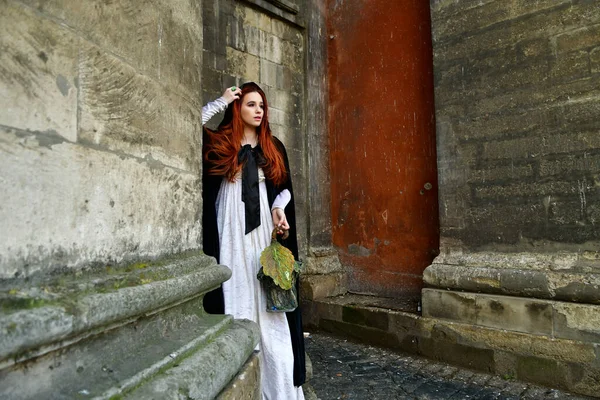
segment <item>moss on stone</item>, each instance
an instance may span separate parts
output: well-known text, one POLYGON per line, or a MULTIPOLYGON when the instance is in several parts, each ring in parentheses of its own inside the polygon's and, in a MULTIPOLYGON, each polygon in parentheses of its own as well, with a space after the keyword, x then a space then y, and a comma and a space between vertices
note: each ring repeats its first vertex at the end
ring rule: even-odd
POLYGON ((48 300, 40 298, 32 297, 22 297, 12 296, 0 299, 0 309, 5 312, 38 308, 48 304, 48 300))

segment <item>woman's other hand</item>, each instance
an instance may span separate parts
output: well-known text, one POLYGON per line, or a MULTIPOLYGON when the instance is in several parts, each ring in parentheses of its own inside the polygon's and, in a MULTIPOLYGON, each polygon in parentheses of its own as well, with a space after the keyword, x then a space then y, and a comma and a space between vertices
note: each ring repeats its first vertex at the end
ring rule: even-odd
POLYGON ((242 91, 240 88, 233 86, 234 87, 227 88, 224 92, 222 96, 228 104, 230 104, 234 101, 240 98, 242 91))
POLYGON ((272 210, 273 223, 275 228, 277 228, 277 234, 283 235, 284 240, 288 235, 289 225, 283 209, 279 208, 276 208, 272 210))

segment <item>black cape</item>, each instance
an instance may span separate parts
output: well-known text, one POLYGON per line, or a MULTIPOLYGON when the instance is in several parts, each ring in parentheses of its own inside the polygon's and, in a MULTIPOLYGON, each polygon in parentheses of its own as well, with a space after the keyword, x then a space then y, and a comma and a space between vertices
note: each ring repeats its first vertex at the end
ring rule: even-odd
MULTIPOLYGON (((203 161, 202 187, 203 197, 203 215, 202 219, 203 233, 203 249, 206 254, 220 260, 220 252, 216 211, 216 203, 217 197, 223 177, 219 176, 209 175, 208 172, 211 167, 209 162, 203 161)), ((284 184, 277 186, 270 180, 266 178, 266 184, 269 206, 271 206, 279 193, 286 189, 292 194, 291 199, 284 211, 289 225, 289 237, 285 240, 280 240, 281 244, 288 248, 298 261, 298 251, 295 206, 288 157, 284 146, 277 138, 273 137, 275 145, 283 155, 287 174, 287 179, 284 184)), ((300 386, 304 383, 306 378, 304 342, 301 313, 299 307, 295 311, 286 313, 288 323, 290 331, 294 357, 294 386, 300 386)), ((207 312, 214 314, 224 314, 224 303, 222 286, 206 294, 204 298, 204 307, 207 312)), ((208 138, 205 132, 204 137, 204 144, 208 143, 208 138)), ((203 154, 206 154, 206 148, 203 148, 203 154)))

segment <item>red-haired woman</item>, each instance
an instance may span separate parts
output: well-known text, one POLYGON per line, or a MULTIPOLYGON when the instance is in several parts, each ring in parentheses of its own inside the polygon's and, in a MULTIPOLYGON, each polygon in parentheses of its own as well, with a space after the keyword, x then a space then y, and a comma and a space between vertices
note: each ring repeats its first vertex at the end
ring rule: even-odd
POLYGON ((232 270, 232 277, 217 290, 205 297, 205 308, 210 312, 231 314, 236 318, 245 318, 258 322, 261 332, 260 350, 263 399, 304 399, 301 386, 305 379, 304 347, 301 317, 298 309, 290 313, 266 313, 266 296, 257 278, 262 250, 269 245, 272 231, 276 225, 280 234, 290 234, 282 243, 298 258, 293 191, 287 155, 283 144, 272 135, 268 121, 268 104, 264 93, 258 85, 252 82, 227 89, 222 97, 206 105, 202 111, 203 124, 220 111, 226 111, 223 120, 215 131, 205 129, 203 152, 203 239, 204 251, 232 270))

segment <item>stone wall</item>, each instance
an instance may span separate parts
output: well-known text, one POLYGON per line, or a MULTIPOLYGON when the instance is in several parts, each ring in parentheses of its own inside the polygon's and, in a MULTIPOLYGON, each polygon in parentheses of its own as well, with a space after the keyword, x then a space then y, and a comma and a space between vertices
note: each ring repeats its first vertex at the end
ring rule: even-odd
MULTIPOLYGON (((280 8, 257 1, 206 0, 203 7, 204 27, 204 50, 202 99, 206 103, 220 96, 224 88, 250 81, 258 83, 265 92, 269 105, 269 121, 273 134, 282 140, 287 150, 291 168, 295 194, 298 223, 298 237, 301 254, 306 255, 307 237, 307 221, 305 149, 306 144, 305 121, 305 34, 301 1, 287 2, 295 13, 283 12, 280 8)), ((216 127, 223 116, 218 114, 209 122, 208 127, 216 127)))
MULTIPOLYGON (((281 139, 286 146, 290 162, 295 195, 300 256, 306 267, 301 286, 302 297, 307 299, 345 293, 345 278, 340 263, 331 243, 331 209, 329 155, 329 140, 327 128, 327 49, 326 6, 323 0, 270 2, 255 0, 205 0, 203 9, 204 27, 204 43, 202 99, 205 103, 221 95, 224 88, 254 80, 262 87, 268 98, 270 110, 269 118, 273 134, 281 139)), ((217 126, 223 116, 217 115, 207 125, 212 128, 217 126)))
POLYGON ((3 50, 0 56, 0 179, 1 205, 0 278, 26 277, 36 272, 112 264, 139 258, 153 258, 190 249, 198 249, 201 242, 200 212, 201 208, 200 165, 201 128, 202 2, 182 0, 169 2, 150 0, 138 5, 130 1, 102 2, 76 2, 65 0, 5 0, 0 3, 0 40, 3 50))
POLYGON ((447 240, 458 241, 469 249, 504 249, 508 251, 597 251, 600 232, 598 228, 600 213, 598 184, 600 145, 596 121, 600 105, 598 85, 600 78, 600 9, 594 1, 489 1, 432 1, 432 7, 440 195, 441 237, 447 240))
POLYGON ((202 308, 203 296, 229 278, 232 272, 201 252, 201 127, 204 2, 195 0, 139 1, 0 0, 0 327, 0 398, 20 399, 93 397, 142 399, 181 396, 194 399, 207 398, 258 398, 256 380, 261 368, 253 351, 259 340, 259 328, 254 322, 221 315, 208 315, 202 308))
POLYGON ((468 349, 485 349, 491 359, 491 371, 591 395, 599 393, 600 365, 596 356, 600 347, 600 330, 596 315, 600 315, 599 212, 600 144, 596 119, 600 105, 598 55, 600 51, 600 7, 594 1, 487 1, 431 1, 440 200, 441 253, 423 274, 427 288, 422 291, 424 321, 440 321, 438 327, 447 326, 443 336, 468 349), (465 332, 453 335, 452 326, 467 326, 465 332), (549 349, 554 349, 575 347, 561 355, 549 349))

